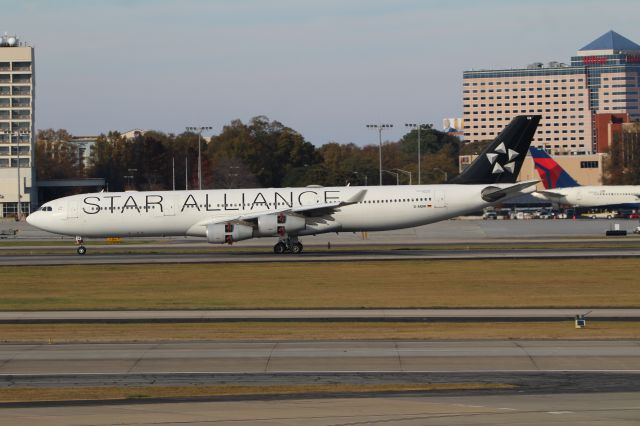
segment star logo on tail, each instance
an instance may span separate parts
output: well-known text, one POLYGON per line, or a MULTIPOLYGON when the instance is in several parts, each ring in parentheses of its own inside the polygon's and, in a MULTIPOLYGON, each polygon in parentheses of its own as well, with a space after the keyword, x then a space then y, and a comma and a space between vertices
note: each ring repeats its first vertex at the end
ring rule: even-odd
POLYGON ((516 162, 512 161, 520 155, 517 151, 511 149, 507 149, 504 144, 504 142, 502 142, 495 148, 494 152, 488 153, 487 152, 486 157, 490 163, 493 167, 492 174, 499 174, 504 172, 505 170, 510 173, 513 174, 515 170, 515 163, 516 162), (497 161, 500 154, 503 154, 507 156, 506 163, 501 164, 497 161))

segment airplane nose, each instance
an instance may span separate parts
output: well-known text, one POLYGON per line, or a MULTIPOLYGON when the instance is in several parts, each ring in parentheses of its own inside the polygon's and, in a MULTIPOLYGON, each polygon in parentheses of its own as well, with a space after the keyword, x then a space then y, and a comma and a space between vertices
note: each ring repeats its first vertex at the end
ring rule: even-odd
POLYGON ((27 216, 26 220, 28 224, 32 225, 33 226, 37 226, 35 218, 36 218, 37 214, 38 213, 34 212, 27 216))

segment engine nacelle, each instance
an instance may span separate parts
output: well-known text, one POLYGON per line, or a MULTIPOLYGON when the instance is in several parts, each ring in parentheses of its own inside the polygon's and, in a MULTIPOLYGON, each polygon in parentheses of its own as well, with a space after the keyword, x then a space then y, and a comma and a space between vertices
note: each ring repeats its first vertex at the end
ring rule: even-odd
POLYGON ((223 244, 225 243, 230 244, 234 242, 249 239, 253 237, 253 228, 250 226, 238 224, 230 224, 218 223, 208 225, 206 233, 208 243, 223 244))
POLYGON ((294 233, 306 229, 306 221, 304 217, 294 216, 282 214, 271 214, 258 217, 258 231, 261 236, 283 236, 290 233, 294 233))

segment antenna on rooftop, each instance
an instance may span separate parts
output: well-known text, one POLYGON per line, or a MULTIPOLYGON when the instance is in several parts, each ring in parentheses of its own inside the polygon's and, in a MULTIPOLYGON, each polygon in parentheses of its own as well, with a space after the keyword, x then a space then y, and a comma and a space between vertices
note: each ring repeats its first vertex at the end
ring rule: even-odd
POLYGON ((18 45, 18 40, 17 36, 13 35, 9 35, 6 31, 3 36, 0 39, 0 47, 13 47, 18 45))

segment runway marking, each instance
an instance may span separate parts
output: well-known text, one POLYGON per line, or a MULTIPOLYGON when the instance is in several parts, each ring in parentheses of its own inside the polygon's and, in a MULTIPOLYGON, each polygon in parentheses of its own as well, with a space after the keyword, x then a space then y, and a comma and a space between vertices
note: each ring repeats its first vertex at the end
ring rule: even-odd
POLYGON ((556 415, 571 414, 576 414, 572 411, 550 411, 546 413, 549 414, 556 415))
POLYGON ((275 342, 272 346, 268 355, 265 366, 264 371, 266 373, 268 372, 270 363, 272 358, 272 356, 279 342, 275 342))
POLYGON ((529 353, 519 342, 515 341, 514 340, 514 345, 521 349, 523 351, 535 368, 539 370, 540 369, 533 356, 529 354, 529 353))

